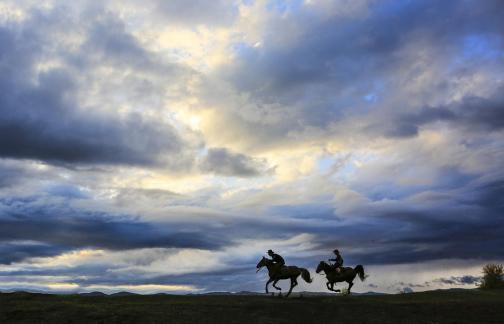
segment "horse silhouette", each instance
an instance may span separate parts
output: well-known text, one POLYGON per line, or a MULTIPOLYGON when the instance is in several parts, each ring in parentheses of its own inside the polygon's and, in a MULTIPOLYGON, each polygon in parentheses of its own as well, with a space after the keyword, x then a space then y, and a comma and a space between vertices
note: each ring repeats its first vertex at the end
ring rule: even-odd
POLYGON ((278 269, 277 265, 271 260, 264 257, 259 261, 256 268, 258 272, 264 265, 268 269, 269 279, 266 284, 265 290, 268 295, 268 287, 271 282, 273 282, 273 287, 278 290, 281 290, 281 288, 276 286, 276 284, 279 280, 283 280, 290 279, 290 288, 286 296, 287 298, 291 293, 293 288, 298 285, 297 278, 301 275, 304 280, 308 283, 311 283, 312 281, 309 271, 303 268, 295 266, 283 266, 278 269))
POLYGON ((353 281, 358 273, 360 280, 364 281, 366 277, 364 272, 364 268, 362 265, 358 265, 354 268, 348 267, 341 268, 341 273, 338 273, 334 267, 323 261, 321 261, 316 269, 316 273, 321 273, 319 272, 324 271, 327 279, 326 285, 329 291, 340 292, 340 289, 334 289, 334 284, 338 282, 346 282, 349 284, 348 289, 349 294, 353 285, 353 281))

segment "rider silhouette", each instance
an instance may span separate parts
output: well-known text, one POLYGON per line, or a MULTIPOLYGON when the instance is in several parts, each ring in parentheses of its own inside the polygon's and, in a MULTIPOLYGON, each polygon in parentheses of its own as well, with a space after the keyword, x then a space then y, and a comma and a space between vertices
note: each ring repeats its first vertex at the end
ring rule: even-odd
POLYGON ((274 272, 278 272, 279 271, 281 267, 285 265, 285 261, 284 260, 280 255, 275 253, 270 249, 267 252, 267 253, 271 258, 271 260, 275 263, 276 267, 276 271, 274 272))
POLYGON ((334 263, 332 266, 335 270, 337 273, 341 273, 342 269, 341 268, 343 265, 343 259, 340 254, 339 250, 336 249, 332 251, 336 256, 336 257, 332 259, 328 259, 328 261, 334 261, 334 263))

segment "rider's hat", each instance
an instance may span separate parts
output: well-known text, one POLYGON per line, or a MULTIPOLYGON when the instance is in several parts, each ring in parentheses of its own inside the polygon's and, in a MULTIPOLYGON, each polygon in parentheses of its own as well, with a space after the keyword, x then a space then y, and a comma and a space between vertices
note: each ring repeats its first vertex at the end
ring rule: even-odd
POLYGON ((339 250, 338 249, 334 249, 333 252, 335 253, 339 253, 339 250))
POLYGON ((275 253, 270 249, 266 252, 269 254, 270 253, 275 253))

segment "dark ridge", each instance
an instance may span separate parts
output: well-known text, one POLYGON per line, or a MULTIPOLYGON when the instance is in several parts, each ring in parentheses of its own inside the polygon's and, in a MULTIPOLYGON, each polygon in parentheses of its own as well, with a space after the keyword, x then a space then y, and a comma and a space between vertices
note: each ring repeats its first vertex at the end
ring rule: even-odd
POLYGON ((128 296, 138 296, 139 294, 123 291, 115 293, 108 295, 111 296, 117 297, 128 296))
POLYGON ((85 296, 90 296, 92 297, 97 296, 108 296, 105 293, 97 291, 92 291, 94 292, 81 293, 78 295, 85 296))

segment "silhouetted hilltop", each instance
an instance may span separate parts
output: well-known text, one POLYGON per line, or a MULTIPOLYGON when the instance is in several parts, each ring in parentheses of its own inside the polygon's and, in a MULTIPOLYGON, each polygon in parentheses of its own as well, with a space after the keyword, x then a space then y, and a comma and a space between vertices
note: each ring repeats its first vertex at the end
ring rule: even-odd
POLYGON ((109 295, 110 296, 120 297, 127 296, 135 296, 140 295, 135 293, 125 291, 121 291, 121 292, 114 293, 109 295))
POLYGON ((81 293, 78 295, 85 296, 95 297, 98 296, 108 296, 105 293, 97 291, 92 291, 94 292, 81 293))
MULTIPOLYGON (((188 295, 211 296, 268 296, 272 293, 267 294, 263 292, 254 292, 248 291, 230 292, 221 291, 217 292, 209 292, 197 294, 188 294, 188 295)), ((301 297, 305 297, 334 296, 342 296, 342 294, 331 292, 317 292, 304 291, 300 292, 292 292, 290 296, 301 297)), ((363 293, 356 293, 352 292, 352 296, 367 295, 371 296, 388 295, 385 293, 371 291, 363 293)), ((275 296, 279 295, 275 291, 275 296)), ((285 291, 283 294, 285 295, 285 291)))
POLYGON ((222 291, 218 291, 216 292, 210 292, 195 294, 187 294, 190 295, 211 296, 258 296, 265 295, 265 293, 247 291, 231 292, 222 291))
POLYGON ((264 293, 255 292, 245 291, 242 291, 234 293, 234 295, 247 296, 247 295, 254 296, 264 295, 264 293))

